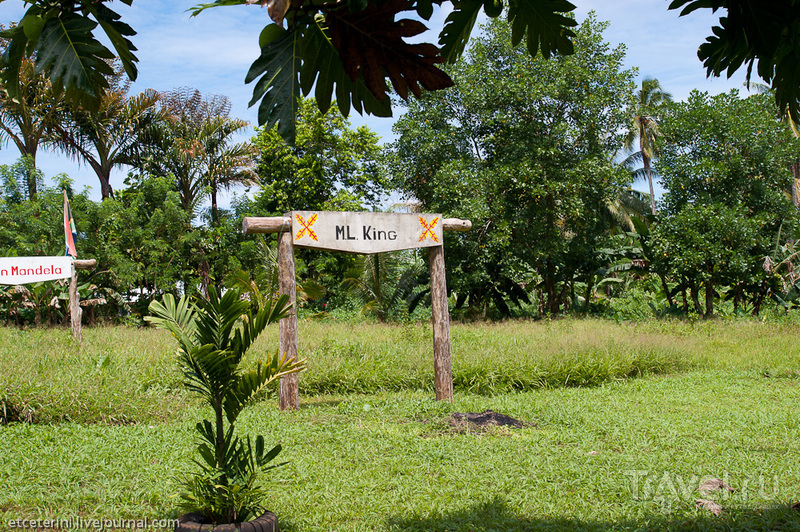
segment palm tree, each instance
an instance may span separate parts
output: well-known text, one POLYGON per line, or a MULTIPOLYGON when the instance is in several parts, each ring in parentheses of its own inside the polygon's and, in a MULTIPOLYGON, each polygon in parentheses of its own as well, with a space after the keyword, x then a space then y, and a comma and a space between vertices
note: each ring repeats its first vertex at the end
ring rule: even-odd
POLYGON ((86 163, 94 170, 100 181, 102 198, 106 199, 113 196, 113 190, 110 184, 111 172, 115 167, 133 162, 139 142, 140 133, 159 118, 159 112, 156 106, 160 98, 159 93, 151 89, 146 90, 137 96, 127 97, 127 87, 116 86, 109 89, 102 95, 99 112, 89 112, 83 108, 73 107, 71 111, 72 117, 71 122, 59 124, 56 128, 59 135, 58 143, 69 155, 86 163))
POLYGON ((267 465, 281 450, 280 444, 266 452, 263 435, 257 436, 253 446, 249 437, 240 438, 235 432, 237 419, 244 408, 253 403, 258 394, 272 381, 304 369, 306 360, 291 359, 277 351, 250 369, 243 368, 242 362, 250 348, 268 325, 286 317, 291 306, 286 295, 267 301, 256 309, 233 288, 220 296, 212 286, 207 299, 201 298, 192 303, 186 296, 178 301, 170 294, 165 295, 162 302, 154 301, 148 306, 151 314, 146 320, 161 328, 168 329, 179 344, 178 359, 187 389, 196 393, 213 412, 214 420, 204 420, 196 425, 200 438, 198 448, 200 459, 195 461, 203 470, 188 483, 189 493, 183 496, 216 523, 231 523, 240 521, 258 509, 263 492, 255 482, 259 473, 277 467, 267 465))
POLYGON ((227 190, 236 185, 248 185, 256 182, 257 176, 253 169, 253 158, 258 152, 258 148, 249 142, 232 143, 232 136, 248 126, 248 122, 243 120, 224 117, 214 117, 206 123, 202 136, 205 155, 205 171, 202 179, 207 186, 211 200, 211 221, 216 224, 218 220, 218 213, 217 194, 222 189, 227 190))
POLYGON ((51 83, 43 76, 36 73, 33 61, 25 57, 21 63, 19 75, 19 98, 11 98, 5 86, 0 85, 0 140, 13 142, 23 158, 28 157, 31 161, 26 179, 29 199, 33 199, 37 193, 37 182, 35 169, 37 151, 40 144, 49 142, 52 127, 58 120, 64 109, 63 96, 53 91, 51 83))
POLYGON ((149 133, 149 149, 153 152, 145 166, 150 172, 174 178, 181 200, 183 208, 189 212, 194 212, 199 202, 209 194, 211 198, 211 217, 214 222, 218 219, 217 193, 238 184, 249 184, 255 181, 256 175, 252 168, 252 160, 258 149, 248 142, 234 142, 233 137, 249 125, 246 121, 229 117, 230 104, 227 98, 220 96, 205 98, 196 90, 180 89, 162 95, 163 105, 167 118, 159 122, 149 133))
POLYGON ((650 205, 648 204, 650 199, 647 194, 628 187, 624 187, 617 190, 616 196, 606 201, 606 208, 609 219, 612 232, 616 234, 623 232, 635 232, 636 230, 634 221, 635 217, 649 225, 647 218, 647 209, 650 205))
POLYGON ((641 87, 636 93, 637 104, 632 117, 630 128, 626 136, 624 146, 626 151, 631 154, 628 163, 641 159, 644 168, 632 173, 637 177, 646 177, 649 187, 651 208, 652 215, 656 213, 655 200, 650 163, 657 150, 655 140, 658 135, 658 114, 663 105, 672 101, 672 96, 661 88, 659 81, 653 78, 644 78, 641 87), (638 151, 633 151, 638 139, 638 151))

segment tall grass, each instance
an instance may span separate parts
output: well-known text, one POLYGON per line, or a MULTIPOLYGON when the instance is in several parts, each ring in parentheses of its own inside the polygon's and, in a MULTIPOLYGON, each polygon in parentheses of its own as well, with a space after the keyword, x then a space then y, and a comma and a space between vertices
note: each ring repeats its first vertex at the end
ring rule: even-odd
MULTIPOLYGON (((490 324, 454 324, 451 333, 455 391, 489 395, 546 388, 589 386, 646 375, 682 372, 694 368, 717 369, 777 377, 799 377, 800 364, 795 351, 800 325, 752 321, 734 322, 650 322, 620 325, 606 320, 564 320, 546 321, 514 321, 490 324)), ((184 395, 174 358, 175 341, 164 331, 120 327, 85 329, 83 346, 74 345, 67 329, 0 329, 0 415, 1 419, 40 422, 72 421, 112 423, 155 422, 176 417, 191 400, 184 395)), ((298 334, 300 356, 309 358, 309 369, 301 377, 301 393, 309 395, 411 390, 431 391, 433 386, 432 335, 429 323, 396 325, 300 320, 298 334)), ((277 327, 260 337, 252 355, 254 359, 277 348, 277 327)))
POLYGON ((62 421, 122 423, 157 421, 172 417, 176 407, 185 402, 180 376, 172 354, 175 350, 174 341, 167 335, 155 331, 122 327, 112 328, 84 328, 84 345, 77 345, 72 339, 70 331, 65 329, 28 329, 0 328, 0 419, 42 422, 48 423, 62 421))
MULTIPOLYGON (((562 386, 594 386, 604 382, 647 374, 680 371, 690 367, 688 351, 650 335, 622 334, 620 326, 601 321, 559 321, 549 323, 527 322, 510 322, 498 324, 455 324, 451 330, 454 385, 457 390, 483 394, 492 394, 562 386)), ((432 337, 429 325, 359 325, 304 322, 299 329, 300 353, 309 358, 310 370, 302 377, 303 389, 311 393, 370 393, 376 390, 392 391, 405 389, 432 390, 432 337)))

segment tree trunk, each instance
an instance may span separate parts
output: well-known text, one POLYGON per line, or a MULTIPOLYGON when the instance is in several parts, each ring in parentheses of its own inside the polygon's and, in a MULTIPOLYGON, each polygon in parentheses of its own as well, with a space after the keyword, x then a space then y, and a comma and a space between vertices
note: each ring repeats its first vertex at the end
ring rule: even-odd
POLYGON ((218 215, 217 192, 217 188, 213 183, 210 188, 211 208, 211 221, 213 226, 218 226, 218 215))
POLYGON ((708 280, 706 281, 705 288, 705 313, 704 318, 707 319, 713 317, 714 286, 713 276, 709 276, 708 280))
POLYGON ((96 171, 101 184, 101 194, 103 200, 114 197, 113 190, 110 184, 110 171, 96 171))
POLYGON ((683 306, 683 311, 688 314, 689 308, 689 306, 686 293, 686 282, 685 278, 682 282, 681 291, 683 306))
POLYGON ((665 291, 665 295, 669 306, 672 307, 674 304, 665 276, 659 272, 659 277, 661 281, 663 290, 665 291))
POLYGON ((644 167, 648 182, 649 188, 651 208, 652 215, 656 214, 655 200, 654 195, 654 190, 650 166, 650 158, 643 152, 642 156, 644 167))
POLYGON ((593 286, 595 277, 594 274, 590 274, 587 279, 587 283, 585 295, 585 308, 587 312, 589 312, 591 300, 591 298, 593 291, 593 286))
POLYGON ((760 312, 760 308, 763 301, 764 297, 767 292, 768 284, 766 279, 761 282, 761 287, 755 299, 754 304, 753 315, 758 316, 760 312))
POLYGON ((701 315, 704 314, 704 310, 699 301, 699 295, 698 290, 694 282, 692 282, 689 287, 690 295, 691 299, 694 304, 696 312, 701 315))
POLYGON ((544 280, 544 284, 546 296, 546 307, 549 314, 554 315, 558 313, 558 304, 554 277, 554 273, 552 270, 552 264, 548 262, 546 276, 544 280))
POLYGON ((36 171, 35 160, 34 156, 29 154, 32 162, 31 166, 27 168, 27 172, 26 178, 28 190, 28 200, 34 200, 37 194, 36 171))

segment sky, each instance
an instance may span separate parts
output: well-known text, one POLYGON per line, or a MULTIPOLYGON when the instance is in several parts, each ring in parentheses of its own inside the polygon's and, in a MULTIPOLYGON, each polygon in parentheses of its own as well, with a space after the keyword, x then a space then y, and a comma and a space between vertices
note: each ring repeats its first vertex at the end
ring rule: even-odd
MULTIPOLYGON (((196 88, 204 94, 226 95, 232 102, 232 116, 257 124, 257 105, 248 109, 253 85, 245 85, 244 79, 249 66, 259 56, 258 39, 260 31, 270 22, 266 9, 257 5, 224 7, 206 10, 197 17, 191 17, 187 10, 199 2, 195 0, 135 0, 130 7, 118 1, 111 5, 137 33, 132 39, 137 48, 139 76, 131 88, 131 95, 150 87, 162 91, 185 87, 196 88)), ((577 5, 576 18, 581 22, 590 10, 595 10, 599 20, 611 22, 603 37, 613 46, 624 43, 627 49, 625 67, 638 67, 637 85, 643 77, 656 77, 664 89, 670 92, 675 100, 685 100, 693 88, 715 94, 735 89, 745 90, 743 68, 731 78, 708 78, 695 52, 720 17, 703 8, 683 18, 675 11, 668 11, 669 0, 571 0, 577 5)), ((90 187, 90 198, 100 199, 99 181, 90 169, 60 153, 43 150, 37 157, 37 165, 44 172, 47 183, 52 176, 65 171, 74 180, 77 188, 90 187)), ((365 125, 377 132, 384 142, 392 142, 392 118, 383 119, 352 114, 350 120, 354 126, 365 125)), ((0 22, 6 25, 21 18, 25 11, 23 0, 0 0, 0 22)), ((20 156, 13 144, 0 145, 0 164, 13 164, 20 156)), ((438 11, 428 23, 434 43, 447 13, 438 11)), ((112 175, 112 188, 122 187, 125 171, 112 175)), ((638 183, 636 187, 645 191, 647 183, 638 183)), ((228 198, 220 198, 223 206, 228 198)))

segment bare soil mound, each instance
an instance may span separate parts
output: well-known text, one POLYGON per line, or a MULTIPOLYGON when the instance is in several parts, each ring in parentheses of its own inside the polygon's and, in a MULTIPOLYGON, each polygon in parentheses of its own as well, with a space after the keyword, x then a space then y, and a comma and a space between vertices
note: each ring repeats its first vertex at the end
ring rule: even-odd
POLYGON ((483 432, 498 427, 520 428, 534 426, 530 423, 518 420, 507 415, 495 412, 491 410, 486 410, 481 413, 464 413, 454 412, 448 419, 451 429, 456 432, 483 432))

